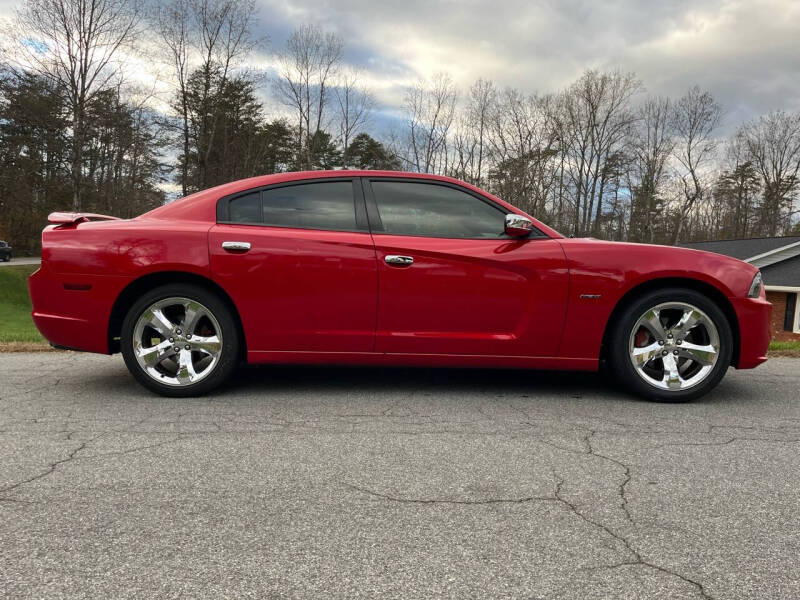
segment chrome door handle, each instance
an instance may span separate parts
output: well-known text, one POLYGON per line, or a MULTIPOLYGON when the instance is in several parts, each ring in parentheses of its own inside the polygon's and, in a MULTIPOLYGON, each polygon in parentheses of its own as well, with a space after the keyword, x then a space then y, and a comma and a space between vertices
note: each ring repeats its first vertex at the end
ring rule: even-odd
POLYGON ((231 252, 246 252, 250 250, 251 246, 250 242, 232 241, 224 241, 221 245, 224 250, 231 252))
POLYGON ((408 266, 412 265, 414 261, 413 257, 408 256, 394 255, 386 255, 385 260, 386 264, 397 266, 408 266))

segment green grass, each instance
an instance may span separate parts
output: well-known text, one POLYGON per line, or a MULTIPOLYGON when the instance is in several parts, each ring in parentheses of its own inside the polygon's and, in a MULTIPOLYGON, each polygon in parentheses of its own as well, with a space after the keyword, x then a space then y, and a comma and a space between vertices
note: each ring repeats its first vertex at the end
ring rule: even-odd
POLYGON ((774 352, 789 351, 796 351, 800 352, 800 341, 772 341, 769 346, 769 350, 774 352))
POLYGON ((35 265, 21 265, 17 266, 3 266, 0 270, 0 342, 45 342, 36 328, 30 316, 31 306, 27 283, 27 278, 39 267, 35 265))

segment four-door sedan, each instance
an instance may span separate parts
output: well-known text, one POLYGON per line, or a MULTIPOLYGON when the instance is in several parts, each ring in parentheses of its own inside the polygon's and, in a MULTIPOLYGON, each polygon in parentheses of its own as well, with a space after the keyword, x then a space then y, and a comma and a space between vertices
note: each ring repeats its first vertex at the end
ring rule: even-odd
POLYGON ((506 202, 461 181, 439 176, 376 171, 338 171, 277 174, 239 181, 203 191, 126 221, 93 214, 53 213, 42 237, 42 267, 29 278, 34 322, 54 346, 101 353, 121 352, 131 373, 145 387, 170 397, 204 394, 227 379, 240 362, 505 367, 596 371, 603 363, 634 392, 648 398, 673 401, 694 399, 716 386, 730 365, 751 369, 766 360, 770 310, 757 268, 738 260, 696 250, 566 238, 506 202))

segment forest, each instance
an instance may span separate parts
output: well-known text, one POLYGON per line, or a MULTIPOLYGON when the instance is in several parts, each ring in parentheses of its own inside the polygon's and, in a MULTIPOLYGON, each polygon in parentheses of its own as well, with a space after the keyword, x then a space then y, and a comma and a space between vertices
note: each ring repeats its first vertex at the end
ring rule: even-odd
POLYGON ((445 72, 410 82, 391 107, 379 101, 360 70, 345 61, 347 40, 315 24, 302 25, 280 42, 258 38, 257 10, 252 0, 160 0, 151 5, 134 0, 26 0, 3 27, 0 60, 0 238, 9 241, 18 255, 37 252, 48 212, 59 210, 89 211, 129 218, 179 197, 240 178, 296 170, 335 169, 384 169, 445 174, 473 183, 525 210, 565 235, 666 244, 700 240, 800 234, 797 197, 800 186, 800 114, 777 109, 744 123, 728 123, 724 106, 699 85, 667 97, 651 95, 634 72, 587 70, 563 90, 535 91, 499 86, 488 76, 462 88, 445 72), (149 87, 129 74, 143 64, 152 66, 159 84, 149 87), (265 54, 273 58, 268 68, 254 67, 265 54))

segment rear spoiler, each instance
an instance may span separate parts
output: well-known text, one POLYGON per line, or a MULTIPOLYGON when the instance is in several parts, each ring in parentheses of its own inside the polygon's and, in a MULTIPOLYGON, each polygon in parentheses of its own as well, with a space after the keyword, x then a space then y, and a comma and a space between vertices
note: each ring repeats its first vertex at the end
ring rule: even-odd
POLYGON ((48 221, 50 224, 61 225, 71 225, 94 220, 119 220, 119 218, 111 216, 92 213, 64 212, 53 212, 48 217, 48 221))

